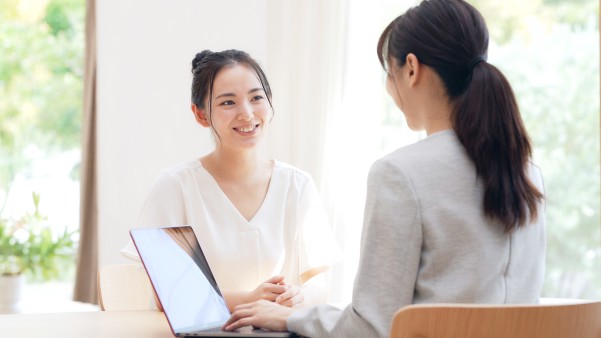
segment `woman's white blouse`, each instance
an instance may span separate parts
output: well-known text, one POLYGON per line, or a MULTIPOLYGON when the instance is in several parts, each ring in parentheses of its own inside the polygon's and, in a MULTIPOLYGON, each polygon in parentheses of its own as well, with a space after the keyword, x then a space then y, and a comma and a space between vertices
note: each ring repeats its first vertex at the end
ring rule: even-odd
MULTIPOLYGON (((199 161, 195 160, 175 166, 162 172, 156 180, 143 207, 136 227, 157 227, 183 225, 192 226, 219 286, 223 290, 249 291, 255 288, 262 282, 275 275, 284 275, 287 283, 300 285, 300 276, 310 269, 331 265, 340 259, 340 252, 335 240, 317 189, 310 175, 290 165, 276 161, 266 196, 260 208, 249 222, 243 217, 199 161)), ((125 255, 139 260, 136 250, 131 242, 121 251, 125 255)))

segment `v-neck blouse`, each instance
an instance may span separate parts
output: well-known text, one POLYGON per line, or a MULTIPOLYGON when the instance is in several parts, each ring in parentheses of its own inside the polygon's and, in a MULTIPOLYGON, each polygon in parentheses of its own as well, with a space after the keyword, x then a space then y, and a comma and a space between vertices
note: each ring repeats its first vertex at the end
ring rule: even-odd
MULTIPOLYGON (((200 168, 198 174, 203 176, 203 182, 206 182, 207 186, 207 191, 211 194, 215 193, 214 197, 221 205, 223 211, 228 210, 235 214, 237 213, 241 219, 242 223, 247 222, 252 228, 252 223, 256 216, 262 213, 263 207, 267 208, 270 202, 271 188, 271 184, 273 177, 270 180, 266 194, 260 206, 250 220, 247 220, 228 197, 218 183, 214 178, 199 161, 197 161, 200 168)), ((274 170, 275 172, 275 165, 274 170)))
MULTIPOLYGON (((251 290, 267 279, 275 275, 284 275, 288 283, 300 285, 300 275, 312 268, 330 266, 340 258, 340 252, 330 227, 320 196, 310 175, 288 164, 275 161, 271 180, 264 201, 250 221, 245 219, 198 160, 193 160, 165 170, 157 177, 140 214, 136 227, 153 227, 183 225, 191 225, 198 239, 218 283, 223 290, 251 290)), ((128 256, 137 256, 131 243, 121 251, 128 256)))

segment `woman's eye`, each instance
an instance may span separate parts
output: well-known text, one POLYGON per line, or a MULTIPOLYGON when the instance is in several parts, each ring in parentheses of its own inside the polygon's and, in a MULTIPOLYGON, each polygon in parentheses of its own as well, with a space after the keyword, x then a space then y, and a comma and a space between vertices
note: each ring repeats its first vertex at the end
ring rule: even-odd
POLYGON ((263 96, 259 95, 255 96, 252 98, 252 101, 255 101, 263 99, 263 96))
POLYGON ((226 106, 234 105, 234 102, 230 100, 228 100, 223 102, 219 105, 226 106))

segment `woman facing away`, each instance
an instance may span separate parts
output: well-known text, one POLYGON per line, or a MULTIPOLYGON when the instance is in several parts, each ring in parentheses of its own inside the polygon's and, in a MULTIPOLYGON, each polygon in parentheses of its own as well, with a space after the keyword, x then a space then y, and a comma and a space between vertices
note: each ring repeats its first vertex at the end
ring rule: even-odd
MULTIPOLYGON (((234 50, 215 52, 206 50, 197 54, 192 62, 192 111, 199 125, 211 129, 216 143, 213 151, 205 156, 163 171, 156 180, 148 196, 138 220, 137 227, 155 227, 191 224, 229 308, 261 299, 292 307, 326 302, 327 294, 322 273, 340 257, 320 196, 310 175, 288 164, 262 157, 258 148, 264 138, 273 117, 272 94, 267 78, 258 63, 245 52, 234 50)), ((136 251, 131 242, 121 252, 127 256, 138 259, 136 251)))
POLYGON ((287 329, 309 337, 388 337, 393 314, 405 305, 420 303, 537 303, 542 288, 546 247, 542 177, 538 168, 531 163, 531 146, 511 87, 499 70, 487 62, 488 32, 483 18, 475 8, 462 0, 425 0, 391 22, 381 35, 378 45, 379 60, 387 73, 387 90, 413 130, 426 130, 428 137, 420 142, 401 148, 374 163, 369 173, 359 267, 355 281, 352 303, 343 310, 324 305, 296 310, 261 301, 239 306, 225 326, 228 331, 249 324, 275 330, 287 329))

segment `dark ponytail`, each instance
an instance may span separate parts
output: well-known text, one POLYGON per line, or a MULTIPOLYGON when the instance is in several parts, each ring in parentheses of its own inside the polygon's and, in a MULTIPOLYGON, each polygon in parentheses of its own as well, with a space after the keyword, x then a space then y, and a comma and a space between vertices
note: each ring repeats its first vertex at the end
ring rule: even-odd
POLYGON ((474 161, 478 175, 482 177, 485 188, 484 201, 484 210, 487 215, 500 220, 508 231, 526 224, 530 219, 537 219, 537 205, 543 196, 528 178, 526 174, 531 153, 531 145, 521 118, 516 100, 510 85, 502 73, 493 65, 483 62, 474 68, 471 80, 464 93, 457 97, 453 111, 452 120, 455 132, 472 160, 474 161))
POLYGON ((486 62, 488 43, 488 31, 483 18, 475 8, 461 0, 425 0, 419 6, 412 8, 389 24, 382 34, 378 46, 378 56, 383 67, 388 69, 388 62, 396 61, 403 67, 408 53, 413 53, 421 63, 433 68, 442 80, 454 108, 451 117, 454 130, 472 161, 485 187, 483 207, 485 214, 499 221, 508 233, 538 217, 537 207, 543 196, 528 178, 527 172, 531 155, 531 145, 519 111, 516 99, 509 83, 497 68, 486 62))

